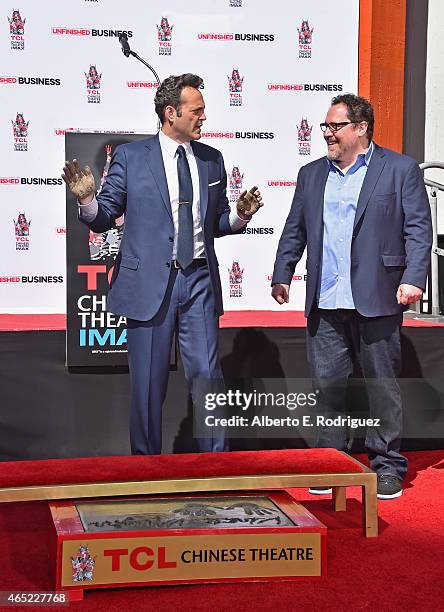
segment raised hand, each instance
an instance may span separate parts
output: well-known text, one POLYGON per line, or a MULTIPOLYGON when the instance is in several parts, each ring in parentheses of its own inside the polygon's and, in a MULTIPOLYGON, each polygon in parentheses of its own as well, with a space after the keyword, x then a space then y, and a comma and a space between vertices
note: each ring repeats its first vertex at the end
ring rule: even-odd
POLYGON ((254 186, 247 192, 246 190, 241 193, 237 201, 237 213, 241 219, 248 220, 257 212, 259 208, 263 206, 262 197, 258 188, 254 186))
POLYGON ((66 161, 63 170, 62 178, 68 186, 70 190, 80 202, 80 203, 85 204, 89 203, 94 197, 96 190, 94 177, 89 166, 86 166, 81 170, 77 160, 75 158, 72 162, 66 161))

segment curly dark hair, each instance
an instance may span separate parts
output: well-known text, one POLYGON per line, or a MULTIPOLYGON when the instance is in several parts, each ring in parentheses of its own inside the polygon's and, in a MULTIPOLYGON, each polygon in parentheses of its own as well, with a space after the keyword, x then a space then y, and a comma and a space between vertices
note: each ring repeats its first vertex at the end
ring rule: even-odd
POLYGON ((183 88, 188 87, 199 89, 203 83, 203 79, 195 74, 187 73, 177 76, 172 75, 162 81, 162 82, 158 88, 154 99, 155 111, 163 125, 165 118, 164 113, 166 106, 173 106, 176 110, 179 117, 181 114, 181 92, 183 88))
POLYGON ((368 123, 367 132, 367 136, 370 142, 373 138, 374 124, 374 112, 371 103, 365 98, 349 93, 336 96, 331 100, 331 105, 343 104, 347 106, 347 115, 350 121, 357 122, 364 121, 368 123))

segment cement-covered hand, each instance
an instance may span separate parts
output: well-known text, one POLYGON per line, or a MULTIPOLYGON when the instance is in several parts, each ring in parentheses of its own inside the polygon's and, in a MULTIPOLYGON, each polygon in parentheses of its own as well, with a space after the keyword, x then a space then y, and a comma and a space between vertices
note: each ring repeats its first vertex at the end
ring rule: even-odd
POLYGON ((246 190, 241 193, 237 201, 237 212, 240 218, 245 220, 249 220, 264 204, 262 201, 262 197, 258 188, 254 186, 247 192, 246 190))
POLYGON ((85 166, 82 171, 77 161, 75 158, 72 162, 66 161, 63 170, 62 178, 68 186, 70 190, 82 204, 86 204, 92 201, 96 190, 94 177, 89 166, 85 166))

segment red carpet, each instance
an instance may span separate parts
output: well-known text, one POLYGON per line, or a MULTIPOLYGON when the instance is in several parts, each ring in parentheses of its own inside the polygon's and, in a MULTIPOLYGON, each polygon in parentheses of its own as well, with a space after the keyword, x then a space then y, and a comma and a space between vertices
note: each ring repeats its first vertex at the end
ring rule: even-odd
MULTIPOLYGON (((328 527, 328 578, 323 582, 310 582, 254 583, 102 590, 87 592, 83 602, 71 604, 69 608, 52 608, 59 610, 75 609, 113 612, 118 610, 153 611, 231 611, 294 610, 313 611, 372 610, 379 612, 442 610, 442 546, 444 531, 442 512, 444 499, 443 488, 444 451, 409 453, 410 469, 404 495, 399 499, 379 503, 381 536, 366 540, 361 534, 361 505, 358 501, 358 490, 350 489, 347 513, 332 513, 330 500, 313 498, 304 490, 295 490, 294 494, 328 527)), ((48 563, 47 543, 48 511, 45 503, 35 502, 26 504, 0 504, 0 590, 52 590, 52 585, 48 563)))
MULTIPOLYGON (((274 327, 278 328, 293 327, 306 327, 306 320, 302 311, 254 311, 227 311, 220 319, 220 328, 245 327, 274 327)), ((21 331, 44 330, 66 330, 66 314, 0 314, 0 331, 21 331)), ((411 327, 444 327, 443 323, 425 320, 405 319, 404 326, 411 327)))

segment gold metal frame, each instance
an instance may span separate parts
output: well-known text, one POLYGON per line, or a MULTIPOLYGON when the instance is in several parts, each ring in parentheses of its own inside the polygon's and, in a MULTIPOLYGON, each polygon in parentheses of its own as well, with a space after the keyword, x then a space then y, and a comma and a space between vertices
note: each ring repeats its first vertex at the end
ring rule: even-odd
POLYGON ((348 459, 356 463, 364 471, 344 473, 320 473, 230 476, 138 481, 126 482, 84 483, 61 485, 47 485, 0 488, 0 502, 17 502, 43 500, 71 499, 158 494, 222 491, 304 488, 324 486, 333 488, 333 506, 335 511, 346 511, 346 486, 362 486, 363 529, 365 537, 376 537, 378 533, 377 494, 377 475, 354 458, 347 456, 348 459))

